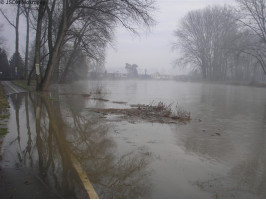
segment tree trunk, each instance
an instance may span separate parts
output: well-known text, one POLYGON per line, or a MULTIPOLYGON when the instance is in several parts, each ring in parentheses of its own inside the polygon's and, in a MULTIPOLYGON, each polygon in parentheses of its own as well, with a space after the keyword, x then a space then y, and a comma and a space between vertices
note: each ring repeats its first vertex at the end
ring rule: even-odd
POLYGON ((51 58, 49 59, 47 67, 44 78, 41 85, 40 90, 48 90, 51 82, 52 76, 56 66, 58 59, 60 48, 64 38, 65 34, 66 25, 63 21, 62 27, 61 25, 58 35, 57 40, 52 52, 51 53, 51 58))
POLYGON ((40 68, 39 63, 40 65, 40 55, 41 39, 42 21, 44 14, 45 9, 45 5, 44 4, 40 4, 39 6, 38 15, 37 28, 36 33, 35 50, 35 56, 34 60, 35 62, 36 80, 36 90, 40 90, 41 88, 41 81, 40 68))
MULTIPOLYGON (((34 65, 30 71, 28 78, 27 85, 29 86, 31 83, 31 78, 35 68, 34 65)), ((35 59, 34 62, 35 64, 35 59)))
POLYGON ((27 10, 26 13, 26 19, 27 23, 26 26, 27 24, 26 37, 26 42, 25 57, 25 74, 24 72, 25 76, 25 79, 27 79, 28 75, 28 57, 29 41, 29 10, 27 10))
POLYGON ((15 28, 16 39, 15 44, 15 57, 16 55, 15 60, 15 79, 17 79, 18 74, 19 76, 18 71, 18 63, 19 47, 19 18, 20 12, 19 14, 20 10, 20 4, 18 4, 17 7, 16 23, 15 28))
MULTIPOLYGON (((41 84, 40 90, 48 90, 50 85, 53 74, 54 71, 59 58, 59 52, 63 41, 65 36, 65 32, 67 28, 67 20, 72 18, 68 16, 67 15, 65 9, 64 10, 64 11, 60 24, 59 30, 57 35, 57 39, 55 45, 50 53, 49 62, 48 60, 47 68, 45 72, 44 78, 41 84)), ((63 8, 65 8, 65 3, 63 0, 63 8)), ((51 20, 50 18, 49 20, 51 20)))

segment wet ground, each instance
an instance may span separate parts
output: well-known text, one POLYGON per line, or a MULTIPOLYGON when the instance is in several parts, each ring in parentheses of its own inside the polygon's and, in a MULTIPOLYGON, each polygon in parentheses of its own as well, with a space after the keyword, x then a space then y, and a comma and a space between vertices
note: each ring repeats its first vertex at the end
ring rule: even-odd
POLYGON ((50 94, 22 93, 9 95, 10 109, 9 132, 5 137, 2 150, 3 158, 2 164, 6 183, 2 188, 6 188, 13 196, 19 198, 30 197, 41 198, 57 197, 70 198, 85 198, 89 196, 77 170, 73 165, 73 157, 81 166, 100 198, 265 198, 266 177, 266 88, 253 88, 249 87, 183 83, 164 81, 118 81, 88 82, 82 81, 71 85, 55 86, 50 94), (149 104, 153 102, 178 103, 191 113, 191 121, 187 123, 167 124, 125 119, 113 114, 104 115, 91 110, 96 108, 107 109, 129 109, 131 104, 149 104))

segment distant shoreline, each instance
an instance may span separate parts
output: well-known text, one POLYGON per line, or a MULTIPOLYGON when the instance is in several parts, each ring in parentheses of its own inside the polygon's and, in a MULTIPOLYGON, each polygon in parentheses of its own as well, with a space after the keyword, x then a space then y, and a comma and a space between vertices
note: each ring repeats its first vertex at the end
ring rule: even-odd
POLYGON ((249 82, 233 81, 186 81, 176 80, 174 81, 180 82, 184 82, 201 83, 214 84, 227 85, 244 86, 256 87, 265 88, 266 88, 266 82, 249 82))
POLYGON ((167 79, 163 79, 145 78, 147 79, 139 78, 102 78, 90 79, 90 78, 87 80, 114 80, 114 81, 118 80, 129 81, 133 80, 144 81, 148 80, 149 81, 172 81, 179 82, 202 83, 213 84, 228 85, 243 86, 258 87, 262 88, 266 88, 266 82, 250 82, 232 81, 209 81, 191 80, 185 80, 167 79))

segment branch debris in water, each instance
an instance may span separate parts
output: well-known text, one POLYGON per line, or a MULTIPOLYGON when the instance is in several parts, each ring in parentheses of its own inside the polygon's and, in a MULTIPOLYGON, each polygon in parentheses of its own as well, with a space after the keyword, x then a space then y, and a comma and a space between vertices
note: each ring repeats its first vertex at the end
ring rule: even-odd
POLYGON ((187 112, 183 107, 177 106, 173 111, 172 108, 172 104, 166 104, 160 101, 159 103, 154 105, 153 103, 149 105, 141 104, 137 104, 131 105, 131 108, 122 108, 124 109, 110 108, 105 109, 97 108, 91 108, 90 110, 94 112, 103 114, 105 115, 109 114, 122 115, 118 117, 125 120, 134 121, 143 120, 151 122, 168 123, 187 122, 191 120, 190 113, 191 112, 187 112))

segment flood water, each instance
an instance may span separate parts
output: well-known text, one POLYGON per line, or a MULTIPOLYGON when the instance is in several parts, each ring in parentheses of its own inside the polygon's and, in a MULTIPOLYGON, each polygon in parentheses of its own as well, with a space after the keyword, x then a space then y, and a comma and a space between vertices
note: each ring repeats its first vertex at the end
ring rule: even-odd
POLYGON ((55 86, 50 94, 21 93, 9 96, 10 108, 9 132, 4 139, 3 148, 3 166, 7 168, 25 168, 40 179, 59 196, 66 198, 86 198, 86 193, 73 167, 70 154, 75 156, 88 176, 100 198, 266 198, 266 89, 242 86, 216 85, 196 83, 185 83, 170 81, 80 81, 69 85, 55 86), (147 104, 159 101, 181 105, 191 113, 192 120, 187 123, 170 124, 152 123, 143 121, 117 120, 115 115, 104 115, 93 112, 88 108, 127 108, 131 104, 147 104), (91 93, 97 97, 97 88, 102 90, 101 98, 109 101, 98 100, 79 95, 91 93), (128 103, 122 105, 113 101, 122 101, 128 103))

